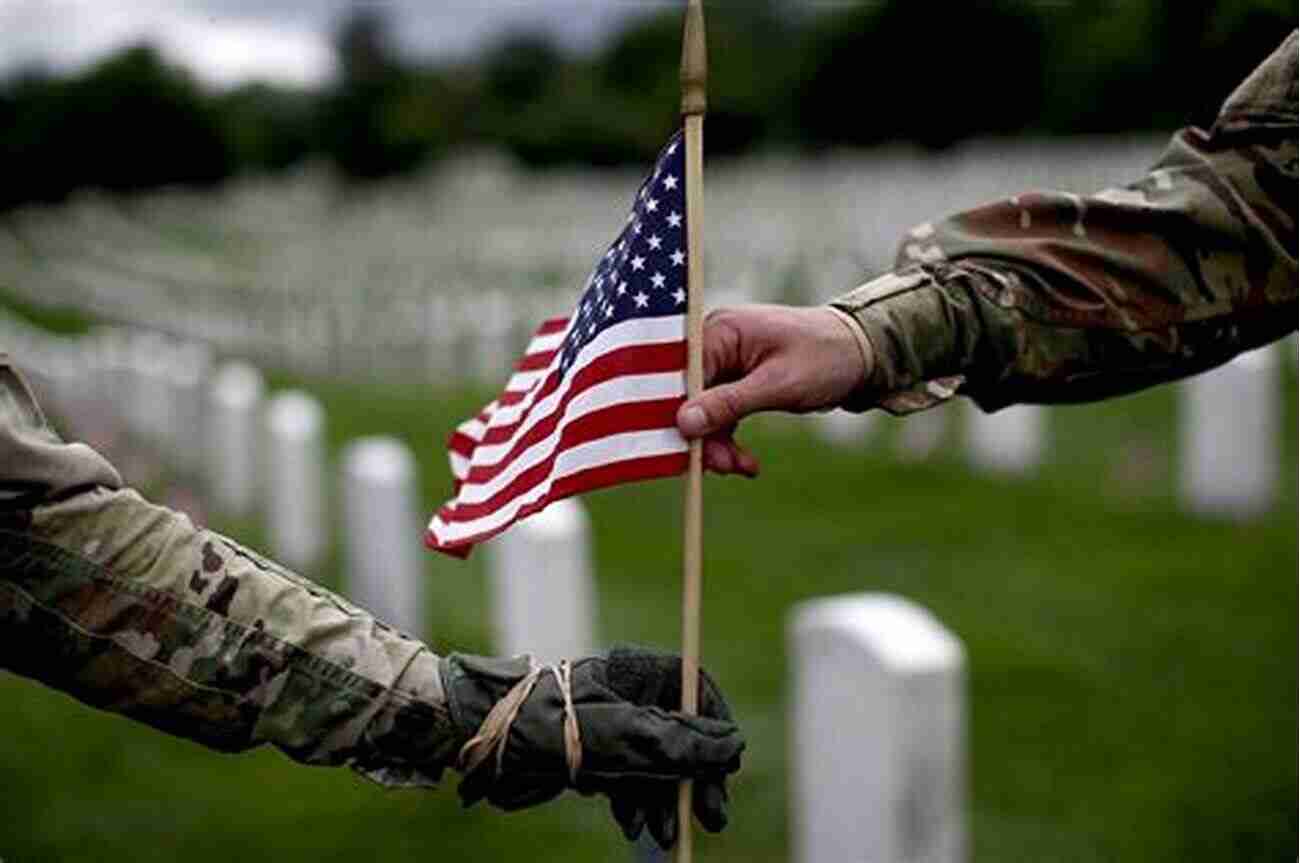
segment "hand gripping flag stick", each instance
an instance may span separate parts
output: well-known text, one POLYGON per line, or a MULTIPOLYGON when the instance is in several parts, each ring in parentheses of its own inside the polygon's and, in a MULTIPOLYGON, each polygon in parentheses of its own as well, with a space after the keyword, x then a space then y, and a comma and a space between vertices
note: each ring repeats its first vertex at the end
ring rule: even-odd
MULTIPOLYGON (((686 204, 690 216, 687 222, 687 296, 686 325, 687 355, 686 398, 696 398, 703 389, 703 342, 702 298, 704 286, 703 259, 701 246, 703 163, 703 122, 707 107, 707 56, 702 0, 689 0, 685 17, 681 66, 682 112, 684 124, 686 204)), ((702 532, 702 439, 690 441, 684 503, 682 640, 682 711, 690 716, 697 713, 700 631, 702 532)), ((693 856, 692 811, 692 784, 688 779, 679 786, 678 809, 679 834, 675 854, 676 863, 691 863, 693 856)))

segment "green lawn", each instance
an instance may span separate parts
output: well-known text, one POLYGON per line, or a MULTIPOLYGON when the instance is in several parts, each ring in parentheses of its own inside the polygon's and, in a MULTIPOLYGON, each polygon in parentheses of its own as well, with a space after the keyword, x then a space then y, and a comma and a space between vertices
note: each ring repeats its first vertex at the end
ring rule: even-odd
MULTIPOLYGON (((815 595, 864 590, 901 592, 932 609, 965 643, 969 657, 971 845, 974 861, 1155 861, 1295 859, 1297 823, 1297 407, 1288 400, 1282 501, 1273 517, 1247 525, 1211 523, 1177 513, 1173 493, 1173 388, 1101 405, 1054 411, 1051 461, 1033 481, 992 480, 971 474, 954 454, 923 465, 898 465, 882 443, 850 452, 832 451, 794 420, 768 420, 746 433, 766 463, 762 480, 707 482, 704 662, 728 690, 751 745, 735 787, 732 828, 702 842, 701 860, 774 861, 787 859, 784 621, 792 603, 815 595)), ((600 803, 581 799, 506 817, 487 810, 461 813, 451 784, 436 793, 384 792, 343 771, 300 768, 274 752, 225 757, 86 709, 35 684, 0 674, 0 803, 6 815, 0 850, 3 860, 480 860, 597 861, 630 859, 600 803)), ((594 520, 603 637, 672 647, 678 639, 679 484, 665 481, 599 493, 587 499, 594 520)), ((450 489, 440 445, 450 425, 479 403, 482 393, 447 396, 410 389, 332 385, 315 389, 327 404, 332 448, 361 433, 396 433, 420 455, 425 501, 431 509, 450 489)), ((429 638, 438 649, 488 650, 481 554, 467 564, 429 557, 429 638)))

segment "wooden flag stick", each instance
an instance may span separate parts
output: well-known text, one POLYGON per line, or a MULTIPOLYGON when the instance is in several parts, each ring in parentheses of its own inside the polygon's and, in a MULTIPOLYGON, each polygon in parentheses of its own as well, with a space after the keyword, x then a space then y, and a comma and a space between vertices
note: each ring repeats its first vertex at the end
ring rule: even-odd
MULTIPOLYGON (((689 0, 685 18, 681 67, 682 111, 685 128, 685 143, 687 235, 687 398, 695 398, 703 390, 703 322, 702 313, 704 285, 702 246, 703 123, 707 105, 707 59, 702 0, 689 0)), ((690 442, 688 471, 685 484, 684 519, 682 635, 682 711, 690 716, 697 712, 699 663, 702 565, 702 440, 696 439, 690 442)), ((676 863, 690 863, 693 858, 692 811, 692 784, 688 779, 679 786, 676 863)))

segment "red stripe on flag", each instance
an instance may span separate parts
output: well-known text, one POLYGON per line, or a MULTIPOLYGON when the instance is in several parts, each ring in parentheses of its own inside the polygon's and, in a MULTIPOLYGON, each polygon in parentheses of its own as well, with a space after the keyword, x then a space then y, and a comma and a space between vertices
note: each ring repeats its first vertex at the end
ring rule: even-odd
POLYGON ((688 463, 688 453, 673 453, 633 459, 591 467, 557 480, 550 492, 537 502, 522 507, 516 517, 503 525, 445 545, 439 545, 431 530, 425 532, 424 543, 427 548, 445 553, 463 559, 469 556, 475 545, 501 533, 517 521, 541 510, 551 503, 577 494, 593 491, 624 483, 675 476, 685 471, 688 463))
MULTIPOLYGON (((615 434, 671 427, 684 396, 668 399, 620 404, 580 417, 564 428, 546 458, 522 472, 489 498, 478 503, 457 503, 454 508, 444 507, 440 515, 445 523, 465 522, 483 517, 501 508, 511 500, 529 491, 550 476, 558 456, 571 448, 615 434)), ((486 480, 475 478, 475 468, 471 468, 470 475, 463 485, 482 485, 486 480)), ((492 470, 493 477, 501 470, 492 470)), ((511 462, 502 462, 507 468, 511 462)))
POLYGON ((466 458, 471 457, 477 442, 462 431, 457 430, 452 433, 447 442, 447 448, 451 451, 466 458))
POLYGON ((550 351, 538 352, 525 355, 516 365, 516 370, 521 372, 532 371, 546 368, 559 351, 551 350, 550 351))
POLYGON ((536 331, 535 336, 539 336, 550 335, 562 331, 567 328, 570 318, 564 317, 556 317, 543 322, 536 331))
MULTIPOLYGON (((684 367, 686 355, 686 342, 679 342, 633 345, 614 349, 600 356, 573 376, 573 383, 565 402, 574 394, 604 380, 624 375, 635 375, 678 370, 684 367)), ((481 440, 483 444, 497 444, 507 442, 529 417, 532 405, 514 423, 488 428, 481 440)), ((534 400, 534 406, 547 398, 559 388, 562 381, 558 368, 547 378, 534 400)))

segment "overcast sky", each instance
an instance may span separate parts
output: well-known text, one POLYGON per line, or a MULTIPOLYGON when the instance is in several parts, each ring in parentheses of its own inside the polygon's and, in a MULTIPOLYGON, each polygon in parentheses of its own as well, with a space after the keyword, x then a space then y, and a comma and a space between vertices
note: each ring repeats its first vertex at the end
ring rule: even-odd
POLYGON ((681 4, 672 0, 381 0, 377 2, 347 2, 343 0, 0 0, 0 77, 24 66, 38 65, 57 70, 75 69, 127 44, 150 40, 170 59, 186 66, 207 83, 224 86, 254 78, 292 84, 311 84, 326 79, 333 71, 331 37, 341 18, 357 6, 374 6, 386 11, 401 50, 417 58, 446 58, 469 53, 514 28, 542 28, 571 50, 589 50, 622 21, 631 16, 681 4))

